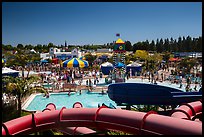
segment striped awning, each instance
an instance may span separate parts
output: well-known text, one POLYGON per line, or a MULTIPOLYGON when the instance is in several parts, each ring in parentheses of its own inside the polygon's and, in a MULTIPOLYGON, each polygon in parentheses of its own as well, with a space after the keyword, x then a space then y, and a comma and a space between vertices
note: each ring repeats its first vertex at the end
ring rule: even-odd
POLYGON ((63 62, 61 64, 62 67, 68 67, 69 68, 78 67, 82 68, 90 66, 89 65, 87 61, 79 59, 80 58, 71 58, 73 59, 66 60, 63 62))

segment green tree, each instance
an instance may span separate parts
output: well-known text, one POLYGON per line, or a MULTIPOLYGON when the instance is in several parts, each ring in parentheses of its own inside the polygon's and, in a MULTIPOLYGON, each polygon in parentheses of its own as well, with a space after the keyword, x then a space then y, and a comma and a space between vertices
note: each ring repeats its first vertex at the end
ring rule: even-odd
POLYGON ((30 50, 34 48, 34 45, 33 47, 30 43, 29 45, 25 45, 25 49, 26 49, 30 50))
POLYGON ((133 52, 136 52, 136 50, 146 50, 146 48, 142 45, 145 45, 141 42, 137 42, 137 43, 133 45, 133 52))
POLYGON ((40 54, 34 53, 33 53, 31 57, 31 60, 29 60, 33 63, 37 61, 39 61, 43 58, 40 57, 40 54))
POLYGON ((202 52, 202 37, 200 37, 196 39, 197 43, 196 44, 197 50, 198 52, 202 52))
POLYGON ((186 59, 185 57, 182 61, 181 59, 179 66, 182 67, 184 67, 184 70, 183 70, 185 74, 190 74, 190 70, 195 66, 197 62, 195 58, 186 57, 186 59))
POLYGON ((177 45, 178 43, 178 52, 182 52, 183 48, 182 50, 183 46, 183 45, 181 37, 179 37, 178 40, 177 45))
POLYGON ((160 48, 160 53, 164 51, 164 43, 162 37, 159 42, 160 48))
POLYGON ((167 62, 165 63, 168 63, 171 53, 169 52, 164 52, 163 56, 163 60, 167 62))
POLYGON ((45 52, 49 52, 49 50, 48 45, 43 45, 42 48, 42 52, 47 53, 45 52))
POLYGON ((169 43, 169 39, 168 38, 164 40, 164 49, 163 50, 168 52, 169 50, 170 52, 169 43))
MULTIPOLYGON (((28 63, 33 61, 32 58, 33 55, 31 54, 25 54, 25 50, 23 50, 17 49, 17 53, 15 54, 13 54, 9 52, 8 52, 4 55, 7 56, 9 58, 11 58, 7 60, 7 65, 9 66, 13 66, 13 65, 17 66, 21 66, 22 68, 22 76, 24 79, 24 72, 26 68, 26 66, 28 63)), ((28 76, 29 74, 29 69, 28 71, 28 76)))
POLYGON ((131 55, 125 55, 125 62, 126 64, 130 64, 131 55))
POLYGON ((176 39, 175 39, 172 45, 172 51, 174 52, 178 52, 178 45, 176 39))
POLYGON ((150 44, 148 40, 147 40, 143 43, 146 48, 147 51, 151 51, 153 49, 150 48, 150 44))
POLYGON ((17 47, 19 49, 24 49, 24 46, 22 44, 18 44, 17 47))
POLYGON ((11 45, 10 45, 2 45, 2 49, 9 51, 14 49, 13 48, 11 45))
POLYGON ((132 51, 133 47, 134 46, 132 46, 130 41, 126 41, 125 44, 125 50, 128 51, 132 51))
POLYGON ((174 51, 173 50, 173 46, 174 40, 171 36, 170 40, 169 49, 170 52, 174 51))
POLYGON ((49 43, 47 46, 48 49, 52 47, 56 47, 55 46, 53 43, 49 43))
MULTIPOLYGON (((5 92, 10 93, 17 96, 18 104, 18 116, 21 116, 21 110, 22 110, 21 106, 22 104, 21 99, 25 96, 34 91, 42 92, 46 92, 46 90, 42 87, 35 87, 32 85, 33 83, 38 81, 39 79, 40 81, 40 77, 36 76, 32 76, 22 79, 24 78, 18 77, 14 78, 14 77, 9 76, 5 76, 2 78, 2 82, 3 81, 6 88, 5 92)), ((3 89, 2 91, 4 91, 3 89)))
POLYGON ((92 64, 93 62, 96 58, 96 56, 94 56, 90 53, 89 53, 84 56, 89 63, 89 66, 92 67, 92 64))
POLYGON ((163 51, 163 46, 162 48, 163 44, 163 40, 161 38, 160 42, 158 38, 156 41, 156 51, 160 53, 163 51))
POLYGON ((153 54, 155 55, 149 55, 146 57, 145 64, 144 68, 149 71, 153 73, 153 71, 157 71, 157 68, 160 63, 161 63, 162 59, 162 58, 161 54, 157 53, 153 54))
POLYGON ((156 51, 156 46, 154 40, 152 40, 152 41, 149 46, 150 46, 149 49, 149 51, 156 51))
POLYGON ((145 50, 137 50, 135 53, 135 57, 142 60, 146 60, 148 57, 148 52, 145 50))
POLYGON ((187 36, 186 41, 186 46, 185 44, 187 52, 191 52, 193 48, 192 41, 190 36, 187 36))
POLYGON ((40 52, 41 53, 43 48, 41 44, 36 44, 38 45, 34 47, 34 49, 36 52, 40 52))

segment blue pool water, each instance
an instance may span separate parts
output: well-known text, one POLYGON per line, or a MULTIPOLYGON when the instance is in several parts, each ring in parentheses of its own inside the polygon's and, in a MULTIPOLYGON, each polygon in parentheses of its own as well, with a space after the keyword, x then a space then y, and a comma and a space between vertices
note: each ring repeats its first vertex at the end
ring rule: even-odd
POLYGON ((69 97, 67 92, 59 93, 54 93, 50 94, 50 97, 48 98, 43 97, 43 94, 39 95, 36 95, 34 99, 31 102, 26 109, 26 110, 33 111, 39 110, 41 111, 47 107, 45 106, 49 103, 53 103, 55 104, 57 109, 61 109, 62 107, 71 108, 75 102, 81 102, 84 108, 97 108, 99 103, 101 107, 102 103, 103 103, 108 106, 110 106, 110 103, 116 107, 117 106, 115 102, 111 100, 108 96, 108 94, 105 94, 103 95, 99 93, 93 92, 82 91, 82 93, 80 96, 79 92, 75 93, 71 93, 71 94, 69 97))

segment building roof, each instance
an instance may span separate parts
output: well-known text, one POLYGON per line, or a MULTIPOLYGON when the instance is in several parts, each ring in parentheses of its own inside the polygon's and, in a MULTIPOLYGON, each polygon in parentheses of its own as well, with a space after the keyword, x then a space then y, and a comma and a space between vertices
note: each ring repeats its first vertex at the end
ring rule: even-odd
POLYGON ((123 40, 119 38, 116 42, 117 44, 121 43, 119 44, 124 44, 125 42, 123 40))

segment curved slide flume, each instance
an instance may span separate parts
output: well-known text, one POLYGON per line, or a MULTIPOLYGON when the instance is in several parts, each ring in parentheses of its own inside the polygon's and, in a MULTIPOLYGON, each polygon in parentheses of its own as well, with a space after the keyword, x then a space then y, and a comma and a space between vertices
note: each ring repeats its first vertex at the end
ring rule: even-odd
MULTIPOLYGON (((65 134, 73 135, 88 134, 96 133, 97 132, 93 130, 85 127, 65 127, 61 128, 58 128, 57 130, 65 134)), ((52 103, 50 103, 46 105, 46 107, 43 111, 43 112, 46 111, 51 111, 56 110, 56 106, 52 103)), ((80 102, 76 102, 73 104, 73 108, 82 108, 83 106, 80 102)), ((66 108, 64 107, 61 109, 61 111, 66 108)))
MULTIPOLYGON (((98 130, 105 130, 109 129, 123 131, 128 133, 137 134, 141 134, 148 135, 146 134, 159 135, 202 135, 202 123, 172 117, 160 115, 153 113, 148 113, 132 111, 125 110, 119 109, 111 109, 103 106, 99 108, 73 108, 69 109, 63 108, 60 110, 54 110, 41 112, 26 116, 22 117, 3 123, 2 128, 2 135, 6 135, 27 134, 32 133, 36 131, 40 131, 48 129, 56 129, 71 127, 94 127, 98 130)), ((54 106, 49 106, 52 108, 54 106)))
MULTIPOLYGON (((201 117, 202 113, 202 100, 193 102, 188 103, 184 103, 182 104, 177 108, 176 108, 173 110, 172 111, 170 114, 171 117, 180 118, 180 119, 195 120, 196 118, 197 116, 197 118, 201 117)), ((202 122, 200 121, 196 120, 199 122, 202 122)))
POLYGON ((197 92, 184 92, 178 89, 159 85, 142 83, 115 83, 117 84, 112 84, 108 86, 108 94, 109 98, 119 105, 123 104, 124 103, 130 105, 178 105, 182 103, 197 101, 197 100, 202 99, 202 89, 201 89, 197 92))
MULTIPOLYGON (((58 128, 58 130, 64 133, 72 135, 89 134, 92 134, 97 132, 93 130, 86 127, 67 127, 65 128, 58 128)), ((76 102, 73 104, 73 108, 82 108, 83 106, 80 102, 76 102)))

